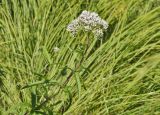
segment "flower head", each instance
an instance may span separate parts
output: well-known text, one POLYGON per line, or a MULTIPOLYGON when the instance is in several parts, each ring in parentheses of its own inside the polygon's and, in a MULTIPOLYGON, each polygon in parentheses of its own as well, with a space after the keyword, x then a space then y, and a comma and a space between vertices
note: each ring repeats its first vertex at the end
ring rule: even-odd
POLYGON ((54 52, 58 52, 60 49, 58 47, 54 47, 53 51, 54 49, 54 52))
POLYGON ((90 12, 85 10, 85 11, 82 12, 77 19, 74 20, 68 25, 67 30, 71 32, 73 36, 74 35, 75 36, 77 34, 78 30, 82 29, 86 31, 90 31, 94 33, 93 34, 97 37, 103 37, 103 32, 105 29, 106 31, 108 27, 108 23, 104 20, 100 18, 98 14, 94 12, 90 12))
POLYGON ((96 37, 103 37, 103 30, 101 29, 96 29, 92 31, 96 37))
POLYGON ((74 36, 76 34, 79 28, 79 23, 78 19, 73 20, 67 27, 68 32, 69 30, 74 36))

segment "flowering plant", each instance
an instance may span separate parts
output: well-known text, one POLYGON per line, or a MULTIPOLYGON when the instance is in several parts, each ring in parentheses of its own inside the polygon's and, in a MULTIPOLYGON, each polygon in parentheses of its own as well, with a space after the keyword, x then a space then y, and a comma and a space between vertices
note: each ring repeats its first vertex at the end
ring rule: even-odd
POLYGON ((106 29, 107 31, 108 25, 108 23, 104 20, 100 18, 98 14, 94 12, 90 12, 85 10, 85 11, 82 12, 79 17, 74 20, 67 26, 67 30, 71 32, 73 36, 76 36, 78 31, 81 30, 88 31, 92 32, 95 36, 96 37, 103 37, 103 33, 106 29))

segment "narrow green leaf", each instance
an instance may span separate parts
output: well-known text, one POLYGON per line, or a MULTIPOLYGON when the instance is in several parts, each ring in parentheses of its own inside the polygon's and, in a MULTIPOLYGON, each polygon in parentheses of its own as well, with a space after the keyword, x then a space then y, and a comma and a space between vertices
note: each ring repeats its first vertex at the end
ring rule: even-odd
POLYGON ((36 92, 31 92, 31 99, 32 109, 34 109, 36 107, 37 97, 35 93, 36 92))
POLYGON ((60 85, 59 84, 58 82, 54 80, 49 80, 51 81, 47 80, 41 80, 43 81, 39 81, 32 83, 28 84, 21 88, 23 89, 35 86, 42 84, 47 84, 48 83, 60 85))
POLYGON ((81 88, 82 84, 81 84, 79 72, 78 74, 76 71, 75 76, 76 83, 78 90, 78 94, 80 98, 81 92, 81 88))
POLYGON ((50 52, 48 52, 46 47, 43 47, 43 53, 45 57, 50 64, 52 63, 51 57, 49 53, 50 52))

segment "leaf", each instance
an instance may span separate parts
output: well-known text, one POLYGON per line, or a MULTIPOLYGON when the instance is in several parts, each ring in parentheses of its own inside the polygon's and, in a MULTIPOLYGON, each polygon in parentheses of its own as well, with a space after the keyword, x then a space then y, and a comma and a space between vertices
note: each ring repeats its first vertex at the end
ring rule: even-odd
POLYGON ((80 77, 79 73, 76 73, 75 76, 76 81, 78 90, 78 94, 80 98, 81 92, 81 85, 82 87, 80 79, 79 75, 80 77))
POLYGON ((32 109, 34 109, 36 107, 37 97, 35 93, 36 92, 31 92, 31 99, 32 109))
POLYGON ((43 81, 39 81, 32 83, 28 84, 21 88, 23 89, 35 86, 42 84, 48 84, 49 83, 54 84, 58 84, 59 86, 59 83, 57 81, 53 80, 41 80, 43 81))
POLYGON ((48 52, 46 47, 43 47, 43 53, 45 57, 51 65, 52 62, 51 57, 49 53, 48 52))
POLYGON ((62 69, 61 74, 63 76, 67 75, 67 67, 66 66, 62 69))
POLYGON ((0 76, 4 76, 4 72, 0 67, 0 76))
POLYGON ((48 109, 48 115, 53 115, 54 114, 53 111, 48 109))
POLYGON ((46 115, 46 113, 39 110, 35 110, 34 113, 37 115, 37 114, 40 115, 46 115))
POLYGON ((61 112, 63 113, 69 109, 71 105, 72 101, 72 95, 70 89, 70 88, 71 87, 67 86, 63 89, 64 91, 68 96, 68 98, 64 103, 64 104, 61 108, 61 112))

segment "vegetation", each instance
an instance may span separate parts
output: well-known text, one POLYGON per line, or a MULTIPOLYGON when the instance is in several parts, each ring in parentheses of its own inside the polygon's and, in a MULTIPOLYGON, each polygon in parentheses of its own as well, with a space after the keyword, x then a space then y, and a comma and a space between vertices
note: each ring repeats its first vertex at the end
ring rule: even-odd
POLYGON ((72 115, 160 115, 160 26, 160 0, 2 0, 0 4, 0 115, 29 115, 34 114, 53 115, 57 114, 72 115), (100 17, 109 23, 108 29, 104 34, 103 39, 96 39, 92 34, 81 32, 74 38, 66 29, 68 24, 73 20, 78 17, 80 13, 85 10, 97 12, 100 17))

